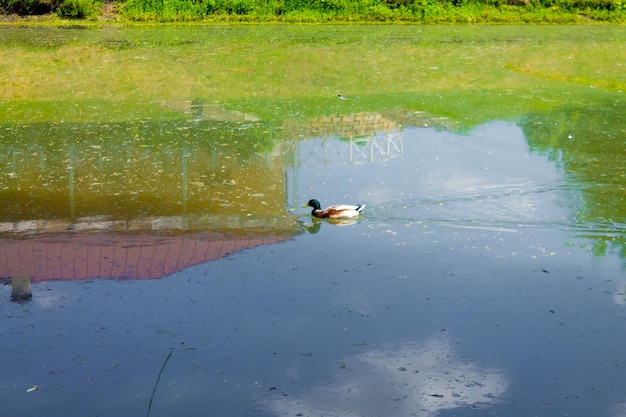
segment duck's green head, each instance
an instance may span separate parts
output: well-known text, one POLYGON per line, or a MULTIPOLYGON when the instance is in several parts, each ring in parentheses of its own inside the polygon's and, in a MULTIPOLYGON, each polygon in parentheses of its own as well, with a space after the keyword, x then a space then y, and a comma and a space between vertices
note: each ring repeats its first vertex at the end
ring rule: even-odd
POLYGON ((308 206, 313 207, 314 210, 320 210, 321 208, 321 206, 318 200, 314 199, 310 199, 307 204, 303 205, 303 207, 307 207, 308 206))

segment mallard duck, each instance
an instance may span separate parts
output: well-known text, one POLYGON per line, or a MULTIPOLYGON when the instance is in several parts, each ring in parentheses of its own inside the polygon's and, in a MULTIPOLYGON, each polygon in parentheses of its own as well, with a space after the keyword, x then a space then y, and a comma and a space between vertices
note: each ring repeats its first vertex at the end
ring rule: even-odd
POLYGON ((311 199, 303 207, 311 206, 313 209, 311 214, 315 217, 336 219, 339 218, 350 218, 359 217, 365 205, 332 205, 322 210, 319 201, 315 199, 311 199))

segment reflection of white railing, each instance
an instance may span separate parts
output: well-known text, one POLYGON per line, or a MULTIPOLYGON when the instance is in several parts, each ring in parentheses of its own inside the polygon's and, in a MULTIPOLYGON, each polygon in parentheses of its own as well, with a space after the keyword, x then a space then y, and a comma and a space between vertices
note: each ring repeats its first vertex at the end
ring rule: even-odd
POLYGON ((307 147, 304 156, 307 159, 314 159, 324 164, 333 164, 349 162, 351 164, 370 163, 383 161, 397 156, 403 153, 402 132, 395 129, 395 131, 380 132, 372 136, 343 139, 327 138, 322 139, 322 145, 307 147))
POLYGON ((204 230, 244 229, 267 228, 267 219, 250 216, 243 217, 235 214, 215 215, 191 214, 189 215, 157 216, 148 215, 131 218, 115 219, 108 215, 84 217, 75 219, 51 219, 23 220, 12 222, 0 222, 0 234, 25 234, 60 233, 64 234, 99 231, 112 232, 135 232, 166 231, 178 230, 185 231, 204 230))

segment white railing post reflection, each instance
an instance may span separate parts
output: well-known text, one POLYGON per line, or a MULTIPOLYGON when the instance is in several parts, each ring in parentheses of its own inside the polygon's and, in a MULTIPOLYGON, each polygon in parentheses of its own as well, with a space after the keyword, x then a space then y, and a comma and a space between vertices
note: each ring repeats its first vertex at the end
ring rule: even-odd
POLYGON ((402 134, 400 130, 377 133, 372 136, 343 139, 339 139, 332 137, 327 137, 323 138, 322 149, 322 155, 319 159, 323 164, 340 163, 343 161, 353 164, 380 162, 397 156, 403 153, 402 134))

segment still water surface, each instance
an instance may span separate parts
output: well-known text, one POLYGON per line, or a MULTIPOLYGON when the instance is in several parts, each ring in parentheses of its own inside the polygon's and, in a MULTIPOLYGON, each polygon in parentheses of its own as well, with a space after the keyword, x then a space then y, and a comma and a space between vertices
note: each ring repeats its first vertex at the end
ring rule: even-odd
POLYGON ((4 125, 1 137, 0 273, 3 279, 0 307, 3 359, 0 363, 0 399, 8 416, 184 415, 193 416, 626 416, 626 381, 623 348, 626 343, 626 277, 624 270, 626 227, 624 106, 620 90, 590 96, 586 107, 569 102, 467 127, 465 121, 401 107, 372 112, 351 95, 330 115, 278 122, 202 101, 168 101, 157 105, 183 108, 185 119, 110 121, 106 123, 50 121, 4 125), (362 219, 340 223, 314 220, 301 204, 315 197, 324 205, 366 203, 362 219), (11 302, 11 281, 30 280, 32 301, 11 302))
MULTIPOLYGON (((512 123, 495 122, 461 136, 436 129, 415 127, 358 140, 358 144, 330 137, 298 141, 292 148, 297 165, 285 167, 286 200, 301 203, 314 196, 325 202, 364 202, 369 205, 362 219, 343 227, 325 222, 316 223, 295 204, 288 207, 302 224, 301 232, 279 244, 257 247, 217 261, 191 266, 163 279, 146 281, 91 280, 37 283, 32 286, 33 300, 28 304, 3 303, 5 360, 2 380, 4 400, 13 415, 135 415, 145 413, 158 372, 168 352, 174 351, 161 378, 150 415, 262 415, 499 415, 624 415, 623 326, 625 322, 623 260, 614 252, 594 258, 594 240, 581 235, 597 226, 577 223, 574 218, 584 200, 556 163, 530 151, 521 129, 512 123)), ((69 248, 72 236, 56 235, 69 248)), ((103 249, 122 237, 111 234, 103 249)), ((197 243, 207 238, 202 233, 194 237, 197 243)), ((86 262, 107 262, 94 256, 86 262)), ((9 297, 8 285, 2 290, 6 301, 9 297)), ((613 233, 623 233, 616 224, 613 233)))

